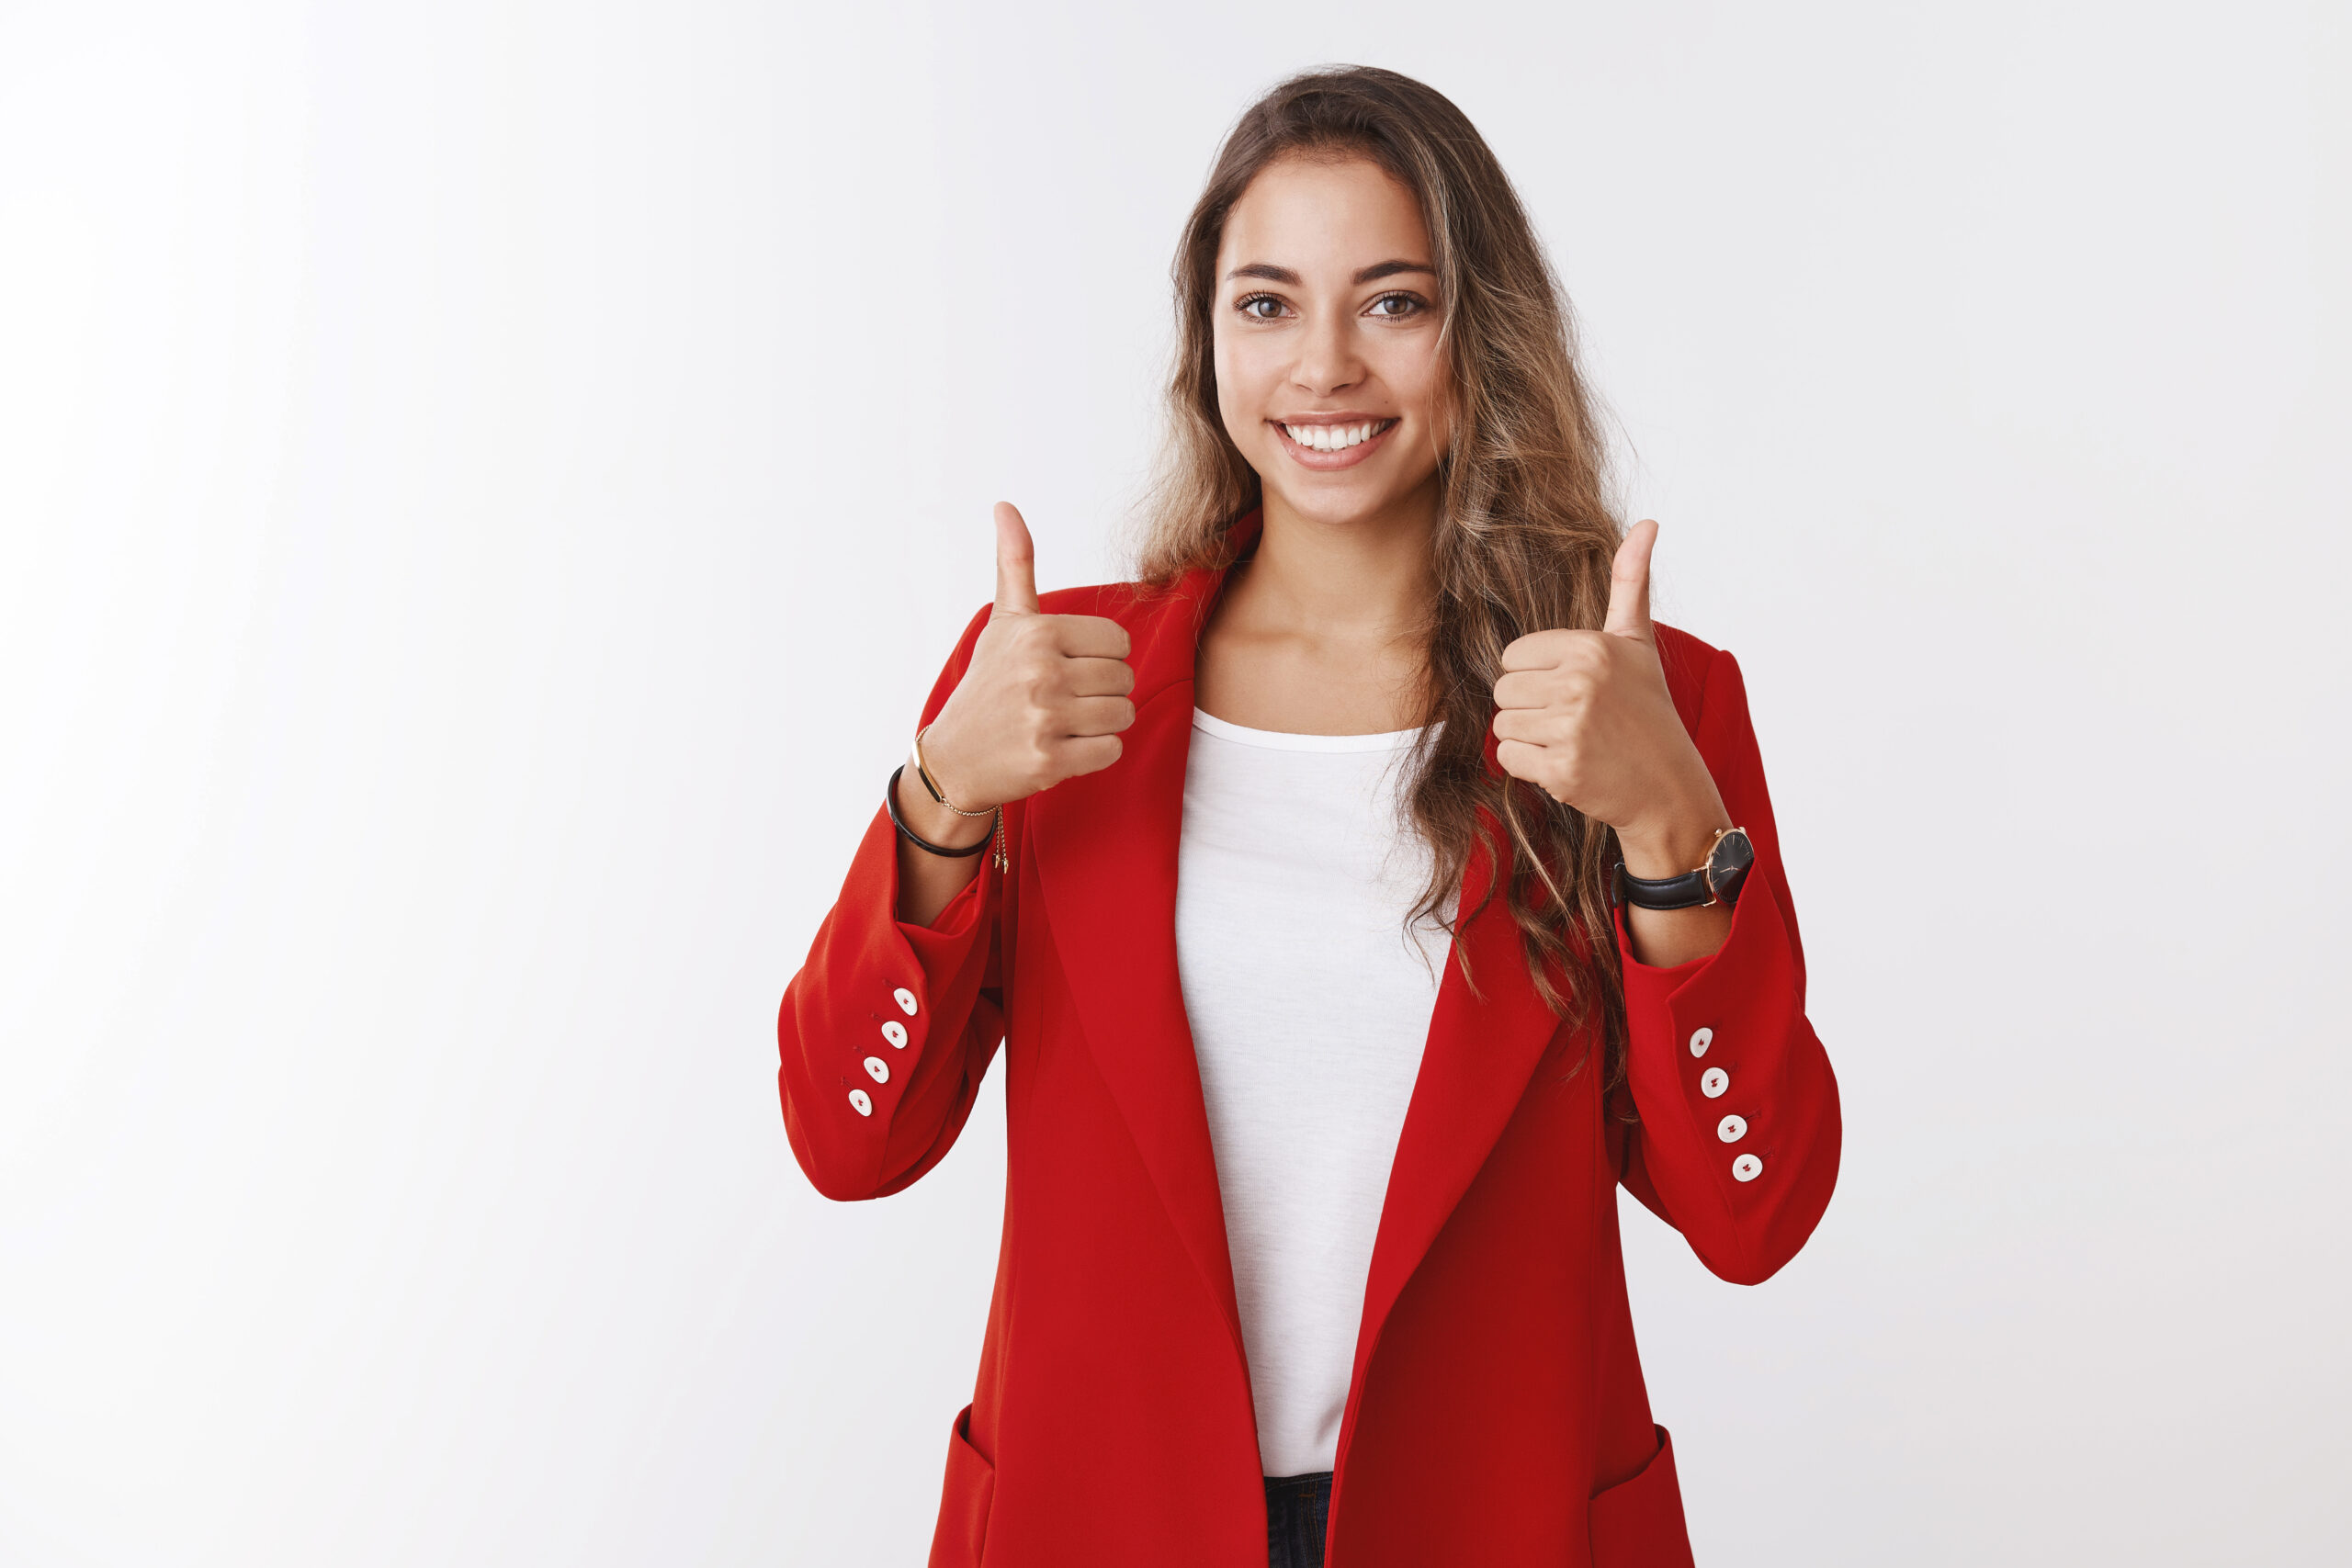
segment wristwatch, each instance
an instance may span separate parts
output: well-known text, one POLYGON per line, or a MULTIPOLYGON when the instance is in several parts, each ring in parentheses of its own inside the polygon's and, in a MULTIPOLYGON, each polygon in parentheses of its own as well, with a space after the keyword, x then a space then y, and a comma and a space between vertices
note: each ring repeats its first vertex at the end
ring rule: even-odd
POLYGON ((1615 864, 1612 891, 1614 901, 1649 909, 1668 910, 1710 907, 1719 902, 1727 907, 1734 906, 1754 859, 1753 847, 1744 829, 1737 827, 1718 830, 1703 865, 1678 876, 1645 880, 1629 875, 1622 859, 1615 864))

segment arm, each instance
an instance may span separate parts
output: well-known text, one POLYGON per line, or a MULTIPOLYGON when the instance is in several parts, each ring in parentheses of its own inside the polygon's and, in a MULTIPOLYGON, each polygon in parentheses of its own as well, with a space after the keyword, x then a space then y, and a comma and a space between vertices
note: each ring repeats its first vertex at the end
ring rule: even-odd
MULTIPOLYGON (((788 1137, 797 1158, 820 1193, 842 1200, 884 1196, 914 1182, 952 1147, 1005 1029, 1003 878, 992 853, 943 857, 901 840, 886 810, 877 807, 838 899, 785 997, 779 1019, 780 1087, 788 1137)), ((926 702, 919 726, 933 726, 923 750, 944 793, 973 811, 1008 806, 1063 778, 1109 766, 1134 716, 1127 631, 1106 617, 1043 614, 1035 585, 1032 543, 1017 510, 997 506, 998 596, 969 623, 926 702)), ((911 831, 943 849, 977 842, 990 832, 991 818, 956 816, 934 803, 910 770, 899 774, 899 804, 911 831)))
MULTIPOLYGON (((887 814, 877 806, 839 897, 783 998, 778 1023, 780 1089, 787 1136, 797 1159, 819 1192, 839 1201, 879 1197, 905 1188, 940 1161, 959 1134, 1004 1030, 1000 919, 1001 879, 988 853, 944 863, 962 880, 944 892, 907 886, 904 857, 922 853, 901 845, 887 814), (903 919, 906 905, 928 891, 931 919, 903 919)), ((989 613, 985 607, 967 626, 923 708, 922 723, 933 719, 961 679, 989 613)), ((929 818, 909 818, 919 832, 933 825, 929 818)))
POLYGON ((1712 1272, 1737 1283, 1761 1283, 1795 1255, 1824 1213, 1837 1179, 1841 1133, 1838 1090, 1828 1059, 1804 1014, 1804 961, 1738 664, 1727 652, 1716 652, 1707 671, 1694 739, 1732 822, 1746 828, 1757 852, 1719 949, 1666 968, 1642 962, 1620 910, 1618 932, 1628 1011, 1628 1092, 1640 1122, 1625 1130, 1620 1178, 1642 1202, 1679 1230, 1712 1272), (1745 1156, 1760 1162, 1760 1168, 1735 1165, 1745 1156))
MULTIPOLYGON (((1628 873, 1655 880, 1688 872, 1704 857, 1719 829, 1736 826, 1705 760, 1684 725, 1662 665, 1649 607, 1649 567, 1657 525, 1645 519, 1628 533, 1615 558, 1604 626, 1600 630, 1555 629, 1522 635, 1503 650, 1503 672, 1495 683, 1497 760, 1505 771, 1613 829, 1628 873)), ((1675 966, 1713 954, 1724 942, 1731 925, 1731 910, 1713 906, 1679 910, 1630 909, 1631 950, 1645 964, 1675 966)))

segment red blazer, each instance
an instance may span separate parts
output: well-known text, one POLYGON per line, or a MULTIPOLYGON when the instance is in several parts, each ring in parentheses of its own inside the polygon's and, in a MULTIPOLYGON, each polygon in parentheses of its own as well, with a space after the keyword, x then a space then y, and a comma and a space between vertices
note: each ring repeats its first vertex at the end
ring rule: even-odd
MULTIPOLYGON (((791 1148, 817 1190, 838 1201, 887 1196, 920 1179, 954 1144, 999 1043, 1006 1045, 1007 1190, 1000 1262, 974 1398, 952 1421, 933 1568, 1263 1568, 1268 1548, 1255 1420, 1204 1099, 1179 984, 1172 915, 1197 637, 1223 576, 1199 571, 1158 596, 1110 586, 1046 594, 1046 612, 1110 615, 1131 631, 1136 716, 1119 762, 1006 807, 1012 871, 989 863, 928 929, 898 922, 895 833, 879 809, 780 1012, 781 1094, 791 1148)), ((1690 1562, 1670 1442, 1648 1406, 1627 1306, 1614 1190, 1622 1181, 1724 1280, 1759 1283, 1793 1257, 1826 1209, 1839 1160, 1840 1120, 1831 1066, 1804 1015, 1802 952, 1738 668, 1730 655, 1659 626, 1658 648, 1678 709, 1758 857, 1718 953, 1669 970, 1639 964, 1618 931, 1630 1016, 1630 1083, 1603 1105, 1597 1040, 1558 1024, 1529 983, 1513 922, 1499 897, 1461 931, 1482 996, 1449 964, 1400 1137, 1372 1259, 1337 1458, 1328 1539, 1331 1568, 1424 1568, 1440 1563, 1662 1565, 1690 1562), (1734 1158, 1753 1154, 1761 1173, 1736 1179, 1734 1158), (1745 1135, 1722 1141, 1725 1116, 1745 1118, 1745 1135)), ((967 628, 922 710, 928 723, 961 678, 987 610, 967 628)), ((1474 906, 1492 867, 1474 860, 1461 906, 1474 906)))

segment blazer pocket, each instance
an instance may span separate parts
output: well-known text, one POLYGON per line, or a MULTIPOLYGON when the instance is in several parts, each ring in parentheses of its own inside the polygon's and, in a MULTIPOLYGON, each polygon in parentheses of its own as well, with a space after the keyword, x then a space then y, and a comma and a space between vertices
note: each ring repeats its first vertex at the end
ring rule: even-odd
POLYGON ((929 1568, 979 1568, 995 1483, 994 1467, 971 1443, 969 1434, 970 1404, 959 1411, 952 1427, 942 1505, 928 1561, 929 1568))
POLYGON ((1593 1568, 1694 1568, 1668 1430, 1656 1426, 1658 1446, 1646 1466, 1634 1476, 1594 1495, 1589 1506, 1589 1538, 1593 1568))

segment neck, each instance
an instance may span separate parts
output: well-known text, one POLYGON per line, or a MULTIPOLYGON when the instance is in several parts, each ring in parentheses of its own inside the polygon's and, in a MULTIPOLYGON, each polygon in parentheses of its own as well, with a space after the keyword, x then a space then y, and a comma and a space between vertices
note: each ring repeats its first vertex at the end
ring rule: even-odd
POLYGON ((1334 522, 1306 515, 1272 492, 1264 497, 1261 541, 1237 589, 1249 603, 1250 619, 1319 637, 1385 644, 1417 637, 1425 626, 1432 597, 1430 547, 1436 518, 1435 481, 1377 513, 1334 522))
POLYGON ((1256 555, 1232 573, 1200 645, 1194 701, 1213 716, 1258 729, 1321 734, 1386 733, 1422 723, 1426 702, 1426 630, 1434 595, 1430 557, 1436 512, 1433 484, 1429 494, 1374 515, 1336 522, 1306 515, 1268 496, 1256 555))

